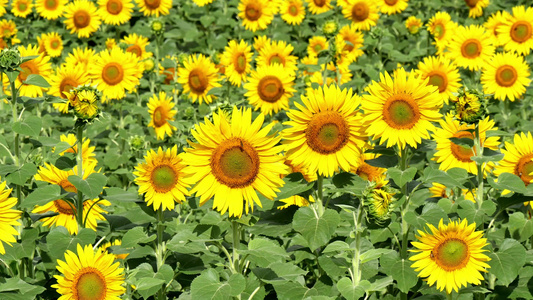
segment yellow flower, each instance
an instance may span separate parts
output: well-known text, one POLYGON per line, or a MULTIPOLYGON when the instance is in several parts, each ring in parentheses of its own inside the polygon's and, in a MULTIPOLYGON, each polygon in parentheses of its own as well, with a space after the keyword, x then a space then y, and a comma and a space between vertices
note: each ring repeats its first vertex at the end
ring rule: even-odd
POLYGON ((450 15, 446 12, 437 12, 429 21, 427 25, 428 31, 432 34, 435 39, 434 43, 437 48, 438 54, 441 54, 448 45, 451 38, 454 34, 454 32, 458 25, 452 21, 450 15))
POLYGON ((15 81, 16 88, 20 88, 19 93, 21 96, 34 97, 39 97, 43 95, 44 88, 36 86, 23 83, 27 78, 31 74, 37 74, 42 76, 47 79, 51 73, 51 68, 50 57, 46 56, 43 54, 39 54, 37 46, 30 45, 29 43, 28 47, 20 46, 18 48, 22 57, 30 56, 34 56, 38 55, 38 57, 25 62, 20 65, 20 69, 22 70, 17 77, 15 81))
POLYGON ((127 45, 128 45, 126 51, 134 54, 140 59, 138 60, 143 60, 151 57, 154 55, 150 52, 146 52, 146 48, 149 44, 148 38, 133 33, 124 37, 121 41, 127 45))
MULTIPOLYGON (((120 246, 122 245, 121 240, 117 239, 116 239, 112 241, 114 242, 106 242, 102 244, 99 248, 100 249, 105 253, 109 252, 106 250, 113 246, 120 246)), ((130 253, 117 254, 113 253, 113 254, 115 257, 115 259, 125 259, 129 254, 130 253)))
POLYGON ((521 98, 526 91, 526 87, 530 85, 531 81, 529 78, 530 75, 529 66, 522 57, 512 52, 505 52, 503 53, 498 53, 492 57, 492 60, 484 67, 481 79, 485 93, 490 94, 494 94, 495 99, 503 100, 508 99, 511 101, 521 98))
POLYGON ((421 19, 418 18, 414 16, 410 16, 405 22, 405 25, 408 30, 411 34, 415 34, 418 33, 423 24, 421 19))
POLYGON ((36 0, 35 7, 40 16, 46 19, 53 20, 57 19, 63 15, 65 7, 69 0, 36 0))
POLYGON ((135 0, 139 8, 139 11, 143 13, 146 16, 154 16, 158 17, 161 15, 168 15, 170 10, 172 6, 172 0, 135 0))
POLYGON ((197 99, 201 105, 202 102, 211 103, 215 96, 208 94, 211 89, 215 87, 220 87, 219 78, 215 65, 210 60, 210 59, 201 54, 197 55, 190 55, 183 63, 183 67, 178 68, 178 82, 183 86, 184 92, 191 97, 194 103, 197 99))
POLYGON ((193 2, 197 5, 201 7, 211 3, 215 0, 193 0, 193 2))
POLYGON ((428 79, 428 84, 438 87, 439 94, 443 102, 448 103, 450 97, 460 89, 460 75, 457 66, 451 62, 448 58, 441 56, 434 56, 432 57, 425 57, 422 61, 418 63, 418 68, 417 72, 422 80, 428 79))
POLYGON ((350 0, 345 3, 342 10, 344 17, 352 21, 352 26, 357 30, 363 30, 365 31, 370 30, 371 27, 376 25, 379 18, 379 9, 376 1, 372 0, 350 0))
POLYGON ((288 198, 279 200, 281 202, 285 203, 285 205, 279 206, 276 208, 280 210, 288 208, 290 206, 295 205, 299 207, 302 207, 309 206, 310 203, 314 203, 315 202, 314 198, 310 195, 308 199, 298 195, 295 195, 288 198))
POLYGON ((51 57, 60 57, 63 49, 63 42, 60 35, 56 32, 55 32, 43 34, 38 38, 39 45, 43 44, 42 45, 45 51, 45 55, 47 55, 51 57))
MULTIPOLYGON (((452 189, 448 191, 446 186, 441 184, 437 183, 434 182, 430 188, 429 189, 430 192, 432 197, 441 198, 450 198, 454 193, 452 189)), ((470 189, 461 189, 462 194, 465 200, 468 200, 475 203, 476 189, 468 190, 470 189)))
POLYGON ((403 11, 407 8, 408 4, 408 0, 380 0, 380 5, 379 3, 381 13, 390 15, 399 13, 403 11))
POLYGON ((366 161, 374 159, 380 156, 373 153, 365 153, 359 157, 359 161, 356 168, 352 169, 351 172, 357 175, 363 179, 369 181, 377 183, 385 179, 384 174, 386 170, 385 168, 376 167, 368 164, 366 161))
POLYGON ((66 5, 64 15, 66 19, 64 21, 66 28, 70 30, 70 33, 77 33, 79 38, 85 38, 89 37, 93 33, 97 31, 101 23, 100 16, 94 3, 88 0, 74 0, 74 1, 66 5))
POLYGON ((13 189, 6 188, 6 181, 0 183, 0 250, 0 254, 5 254, 5 249, 3 243, 5 243, 11 246, 11 243, 16 243, 16 240, 14 236, 18 236, 19 234, 17 230, 12 226, 20 226, 19 220, 22 212, 18 210, 13 209, 17 204, 17 198, 13 197, 9 197, 13 189))
POLYGON ((261 67, 267 65, 279 64, 283 66, 284 70, 289 73, 293 73, 294 74, 297 69, 297 56, 291 55, 294 47, 284 41, 277 41, 272 43, 268 43, 263 46, 256 61, 257 67, 261 67))
POLYGON ((336 37, 337 48, 337 52, 341 52, 343 56, 345 56, 347 63, 351 63, 356 61, 358 57, 362 56, 365 53, 360 49, 363 47, 364 39, 364 34, 356 29, 353 25, 347 25, 342 27, 336 37))
POLYGON ((488 0, 465 0, 466 5, 469 7, 469 17, 475 18, 483 15, 483 9, 487 7, 488 6, 490 1, 488 0))
POLYGON ((87 72, 89 66, 93 66, 95 62, 96 58, 95 54, 95 50, 85 47, 84 49, 79 47, 72 50, 72 53, 69 53, 68 57, 66 57, 65 61, 67 65, 74 66, 74 67, 78 65, 82 67, 83 71, 87 72))
POLYGON ((500 33, 498 33, 498 28, 504 24, 507 20, 511 18, 511 15, 506 11, 500 11, 493 13, 487 20, 484 24, 485 28, 490 32, 495 39, 494 44, 496 45, 494 46, 499 46, 503 45, 500 33))
POLYGON ((309 11, 313 14, 320 14, 328 11, 332 9, 331 0, 306 0, 307 4, 308 2, 308 7, 309 11))
POLYGON ((264 46, 272 43, 271 39, 265 35, 259 35, 254 38, 254 42, 253 46, 255 50, 259 53, 264 46))
POLYGON ((167 96, 166 92, 159 92, 159 96, 155 94, 150 98, 148 105, 149 112, 151 116, 151 120, 147 127, 154 127, 156 134, 158 140, 164 140, 165 134, 171 137, 172 133, 177 128, 170 124, 169 121, 174 121, 174 117, 178 111, 171 109, 174 107, 174 103, 172 102, 172 98, 167 96))
MULTIPOLYGON (((89 164, 96 163, 96 160, 94 151, 95 147, 93 146, 89 146, 91 140, 84 138, 82 146, 82 158, 84 163, 89 164)), ((70 153, 77 154, 78 148, 77 139, 74 134, 67 134, 69 135, 62 134, 60 137, 60 141, 68 143, 71 147, 59 153, 60 156, 62 156, 66 153, 70 153)), ((56 152, 56 149, 53 149, 54 153, 56 152)))
POLYGON ((26 18, 32 11, 33 5, 33 1, 31 0, 13 0, 11 12, 12 12, 14 16, 19 17, 26 18))
POLYGON ((238 16, 242 19, 243 25, 246 29, 254 32, 258 30, 262 30, 267 28, 272 21, 274 17, 273 7, 263 0, 240 0, 238 7, 239 12, 238 16))
MULTIPOLYGON (((83 69, 83 66, 79 65, 78 66, 66 65, 64 64, 56 69, 55 74, 51 76, 49 82, 51 86, 48 92, 48 94, 65 99, 67 99, 65 92, 70 92, 72 89, 85 84, 89 81, 87 74, 83 69)), ((68 113, 68 102, 63 103, 53 103, 53 107, 64 113, 68 113)))
POLYGON ((236 86, 240 86, 242 82, 246 81, 251 70, 251 65, 252 57, 251 46, 242 40, 238 44, 238 42, 232 39, 226 47, 221 60, 221 64, 225 67, 225 74, 228 78, 231 83, 236 86))
POLYGON ((129 21, 131 17, 133 11, 134 5, 131 0, 98 0, 98 10, 103 22, 107 24, 114 25, 120 25, 125 23, 129 21))
POLYGON ((288 1, 283 1, 280 7, 281 18, 287 23, 291 25, 298 25, 302 23, 305 18, 306 13, 304 5, 302 0, 286 0, 288 1))
POLYGON ((468 27, 459 26, 454 32, 448 46, 450 51, 447 55, 459 66, 465 68, 475 71, 481 69, 490 59, 494 53, 495 49, 493 45, 494 40, 489 32, 486 31, 483 26, 475 25, 471 25, 468 27))
POLYGON ((513 14, 505 21, 503 25, 498 26, 497 30, 501 43, 504 47, 505 51, 514 51, 521 55, 528 55, 533 47, 533 7, 528 7, 527 9, 523 6, 517 6, 512 8, 513 14))
POLYGON ((322 36, 314 36, 309 39, 307 50, 308 55, 317 56, 321 51, 328 50, 329 46, 329 45, 326 38, 322 36))
POLYGON ((531 132, 514 134, 513 143, 505 142, 505 149, 501 150, 505 157, 499 162, 494 172, 497 177, 503 173, 510 173, 519 176, 527 187, 533 180, 533 137, 531 132))

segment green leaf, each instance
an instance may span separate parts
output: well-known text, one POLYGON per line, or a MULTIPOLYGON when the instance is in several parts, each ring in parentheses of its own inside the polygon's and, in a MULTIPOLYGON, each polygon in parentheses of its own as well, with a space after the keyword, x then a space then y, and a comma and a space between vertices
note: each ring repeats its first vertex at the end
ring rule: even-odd
POLYGON ((42 119, 35 116, 29 116, 22 120, 16 121, 15 121, 12 126, 12 130, 20 135, 34 137, 39 136, 42 126, 42 119))
POLYGON ((49 202, 54 200, 61 199, 61 189, 59 185, 45 185, 47 186, 40 187, 36 189, 23 200, 21 204, 21 208, 32 208, 37 205, 41 206, 49 202))
POLYGON ((46 243, 50 254, 55 264, 55 259, 65 260, 64 255, 67 249, 76 253, 77 251, 77 245, 79 244, 83 246, 95 243, 96 233, 94 230, 86 228, 82 228, 77 235, 71 236, 68 231, 65 227, 60 226, 51 229, 46 238, 46 243))
POLYGON ((285 183, 280 189, 280 191, 277 196, 277 199, 285 199, 290 197, 304 192, 310 189, 314 186, 314 183, 309 183, 306 181, 301 173, 293 173, 284 177, 283 179, 285 183))
POLYGON ((105 195, 106 196, 102 197, 109 201, 114 202, 136 202, 141 200, 139 197, 138 193, 130 191, 126 191, 120 188, 112 187, 111 187, 104 190, 105 195))
POLYGON ((369 261, 380 258, 383 254, 388 253, 394 250, 388 249, 371 249, 361 254, 360 259, 361 263, 363 264, 369 261))
POLYGON ((336 192, 344 192, 353 194, 360 197, 362 196, 368 185, 368 181, 367 181, 356 175, 351 173, 345 172, 340 173, 332 177, 332 182, 337 188, 336 192))
POLYGON ((427 224, 431 224, 437 226, 441 219, 447 220, 448 216, 444 210, 439 206, 435 203, 427 203, 423 208, 422 212, 419 216, 415 211, 409 211, 405 214, 405 218, 408 224, 415 225, 419 229, 425 229, 427 224))
POLYGON ((24 82, 26 84, 40 87, 44 88, 48 88, 51 86, 44 77, 38 74, 30 74, 24 82))
POLYGON ((298 283, 293 282, 289 281, 282 281, 273 284, 274 288, 276 292, 276 297, 280 300, 306 299, 307 297, 318 296, 318 292, 315 288, 310 289, 298 283))
POLYGON ((514 174, 508 173, 503 173, 498 176, 497 183, 492 177, 488 177, 488 181, 491 186, 497 189, 502 190, 508 190, 523 194, 527 193, 526 187, 523 181, 519 177, 514 174))
POLYGON ((462 146, 468 148, 472 148, 474 145, 474 140, 471 138, 460 138, 452 137, 448 139, 455 145, 462 146))
POLYGON ((301 207, 294 215, 292 224, 294 229, 302 234, 302 236, 306 239, 311 250, 313 251, 326 244, 334 233, 340 221, 340 218, 337 212, 331 209, 327 209, 321 217, 318 213, 309 207, 301 207))
POLYGON ((388 168, 387 173, 391 179, 393 179, 397 186, 401 187, 408 183, 408 182, 412 181, 417 172, 417 170, 415 167, 411 167, 403 171, 397 168, 388 168))
MULTIPOLYGON (((6 299, 8 294, 3 292, 10 292, 17 291, 21 294, 14 294, 22 296, 21 300, 22 299, 33 299, 39 294, 40 294, 47 289, 41 286, 32 285, 18 278, 6 278, 4 283, 0 283, 0 298, 6 299)), ((14 295, 11 292, 10 295, 14 295)))
POLYGON ((9 182, 22 186, 27 182, 27 180, 37 173, 37 167, 32 163, 25 163, 21 168, 5 177, 9 182))
POLYGON ((207 269, 199 276, 194 279, 191 284, 191 294, 193 299, 225 299, 230 299, 231 296, 235 297, 241 294, 246 287, 246 281, 241 274, 234 274, 229 278, 227 282, 220 282, 219 274, 213 269, 207 269))
POLYGON ((271 264, 268 267, 274 271, 278 277, 283 279, 284 280, 296 281, 303 280, 303 276, 307 274, 308 272, 300 268, 292 263, 276 262, 271 264))
POLYGON ((347 277, 342 277, 337 283, 337 288, 343 297, 348 300, 357 299, 358 299, 364 296, 365 292, 365 286, 366 288, 370 287, 370 283, 366 280, 361 282, 358 286, 354 285, 351 279, 347 277))
POLYGON ((464 183, 467 179, 453 177, 450 173, 451 169, 446 172, 436 169, 432 169, 428 167, 423 172, 423 176, 419 178, 423 182, 431 184, 435 182, 442 184, 449 188, 459 187, 462 189, 466 189, 464 183))
POLYGON ((91 173, 85 180, 78 176, 74 175, 69 176, 68 179, 75 187, 85 195, 91 199, 97 198, 102 191, 107 182, 107 178, 105 175, 98 173, 91 173))
POLYGON ((410 261, 403 259, 398 259, 392 267, 392 273, 390 274, 397 282, 398 288, 404 293, 408 293, 411 287, 415 286, 417 284, 418 280, 417 274, 411 266, 412 263, 410 261))
POLYGON ((17 78, 20 73, 19 71, 8 71, 10 72, 6 72, 6 74, 8 78, 11 83, 16 81, 17 78))
POLYGON ((491 260, 487 262, 491 267, 489 271, 490 272, 495 275, 499 283, 507 287, 517 276, 520 270, 524 266, 526 259, 526 248, 517 241, 513 239, 505 239, 498 250, 489 254, 491 260))
POLYGON ((285 250, 273 241, 265 238, 255 238, 249 242, 248 246, 248 250, 241 251, 245 255, 249 255, 250 261, 255 262, 258 266, 262 267, 266 267, 270 264, 274 262, 280 262, 282 258, 287 258, 288 256, 285 250))
POLYGON ((509 216, 509 220, 507 224, 509 232, 513 238, 519 241, 519 242, 523 242, 530 238, 533 234, 533 223, 531 219, 526 218, 522 212, 514 212, 509 216))
POLYGON ((354 250, 355 249, 351 249, 349 245, 346 243, 342 241, 334 241, 326 246, 322 253, 339 252, 354 250))
POLYGON ((134 247, 141 243, 148 243, 154 240, 155 240, 156 236, 155 234, 150 236, 147 235, 142 227, 135 227, 125 233, 122 239, 122 246, 123 248, 127 248, 134 247))
POLYGON ((367 160, 365 160, 366 163, 372 166, 383 168, 390 168, 395 166, 398 165, 398 158, 395 154, 394 156, 388 155, 382 155, 378 157, 373 159, 367 160))

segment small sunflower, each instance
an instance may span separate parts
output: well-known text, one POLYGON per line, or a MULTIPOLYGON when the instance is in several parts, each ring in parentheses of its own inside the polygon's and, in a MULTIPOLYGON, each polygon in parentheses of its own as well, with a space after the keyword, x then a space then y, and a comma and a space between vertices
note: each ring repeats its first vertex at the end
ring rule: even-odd
POLYGON ((172 0, 135 0, 140 11, 146 16, 153 16, 158 17, 161 15, 168 15, 170 10, 172 7, 172 0))
POLYGON ((287 114, 290 119, 285 125, 291 126, 283 130, 282 134, 284 141, 287 159, 291 160, 293 164, 302 166, 309 169, 309 172, 317 172, 321 175, 330 177, 340 168, 347 172, 357 167, 358 158, 362 153, 361 149, 366 143, 365 135, 361 125, 361 117, 357 110, 361 99, 350 90, 341 90, 336 84, 319 88, 315 90, 308 89, 306 95, 301 97, 303 104, 295 103, 297 109, 290 110, 287 114))
POLYGON ((93 245, 87 245, 83 248, 79 243, 77 246, 77 254, 67 249, 65 256, 65 261, 57 260, 57 269, 62 275, 53 275, 57 280, 57 284, 50 286, 56 289, 58 293, 62 295, 59 299, 71 299, 75 300, 84 299, 117 299, 127 290, 123 287, 124 283, 124 274, 119 262, 114 262, 115 258, 114 254, 109 254, 100 249, 93 250, 93 245))
POLYGON ((277 64, 259 67, 256 71, 252 71, 248 83, 243 87, 246 91, 245 95, 247 98, 250 104, 254 106, 256 110, 261 109, 262 113, 270 115, 289 108, 289 100, 296 91, 293 87, 295 76, 288 72, 286 72, 282 66, 277 64))
POLYGON ((348 0, 342 9, 344 17, 352 21, 352 26, 357 30, 363 30, 365 31, 370 30, 371 27, 376 25, 379 18, 379 9, 376 1, 370 0, 348 0))
POLYGON ((131 0, 98 0, 98 10, 102 19, 105 24, 114 25, 120 25, 125 23, 129 21, 131 17, 133 11, 134 5, 131 0))
POLYGON ((313 14, 320 14, 328 11, 332 9, 331 0, 306 0, 307 4, 308 2, 308 7, 309 11, 313 14))
POLYGON ((449 44, 449 51, 448 56, 459 66, 471 70, 476 71, 482 68, 490 59, 495 52, 495 48, 493 45, 493 39, 490 33, 484 29, 484 27, 477 25, 471 25, 468 27, 459 26, 454 32, 449 44))
POLYGON ((213 2, 215 0, 193 0, 194 3, 199 6, 202 7, 213 2))
MULTIPOLYGON (((454 194, 453 190, 449 189, 444 185, 437 183, 433 182, 432 185, 429 189, 430 192, 432 197, 441 198, 449 198, 454 195, 454 194)), ((461 189, 462 194, 465 200, 468 200, 475 203, 476 191, 476 189, 471 190, 467 189, 461 189)))
POLYGON ((526 87, 528 87, 531 82, 529 78, 530 75, 529 66, 524 60, 524 58, 512 52, 505 52, 503 53, 498 53, 492 57, 492 60, 484 67, 481 79, 484 88, 484 92, 488 94, 494 94, 494 98, 504 101, 506 98, 512 101, 521 97, 526 91, 526 87))
POLYGON ((439 54, 441 54, 448 45, 451 38, 454 34, 454 32, 458 25, 451 20, 451 16, 446 12, 439 11, 430 19, 427 25, 427 29, 433 36, 435 40, 434 44, 435 44, 439 54))
MULTIPOLYGON (((48 92, 48 94, 65 99, 67 99, 65 92, 70 92, 74 88, 78 86, 83 85, 89 82, 88 76, 81 65, 76 66, 68 65, 64 64, 56 69, 55 74, 51 76, 49 82, 51 86, 48 92)), ((63 103, 53 103, 54 108, 58 109, 62 113, 68 113, 68 102, 63 103)))
POLYGON ((276 207, 278 208, 276 209, 282 210, 287 208, 293 205, 300 207, 310 206, 309 205, 310 203, 314 203, 315 202, 314 198, 310 195, 308 199, 298 195, 295 195, 288 198, 279 200, 281 202, 285 203, 284 205, 276 207))
POLYGON ((443 102, 448 103, 450 97, 460 89, 460 75, 457 66, 454 64, 447 58, 443 56, 424 57, 423 62, 419 62, 417 71, 423 81, 428 77, 428 84, 438 87, 439 94, 443 102))
POLYGON ((261 50, 265 45, 270 44, 272 43, 271 39, 268 36, 264 35, 261 35, 254 37, 254 42, 253 47, 256 51, 256 52, 260 53, 261 50))
POLYGON ((253 54, 251 50, 251 46, 249 45, 242 39, 239 43, 233 39, 226 47, 221 60, 221 64, 225 66, 225 74, 232 85, 239 86, 243 83, 247 81, 248 75, 251 70, 251 63, 253 54))
POLYGON ((501 150, 505 157, 499 162, 494 171, 494 175, 498 176, 504 173, 510 173, 519 176, 527 187, 533 180, 533 137, 531 132, 515 134, 512 143, 508 142, 505 142, 505 149, 501 150))
POLYGON ((240 0, 238 7, 239 12, 238 16, 242 19, 242 23, 245 28, 254 32, 258 30, 265 30, 272 21, 274 17, 274 13, 272 7, 262 0, 240 0))
POLYGON ((523 6, 517 6, 512 8, 513 13, 504 23, 504 24, 498 27, 497 31, 501 39, 501 43, 504 47, 505 51, 514 51, 521 55, 528 55, 533 47, 533 7, 528 7, 527 9, 523 6))
POLYGON ((372 153, 365 153, 359 157, 359 161, 356 168, 352 169, 351 172, 357 175, 363 179, 369 181, 377 183, 383 181, 385 176, 386 169, 384 168, 376 167, 368 164, 367 161, 369 160, 376 159, 379 155, 372 153))
POLYGON ((6 188, 6 181, 0 183, 0 250, 0 254, 5 254, 5 249, 3 243, 5 243, 11 246, 11 243, 16 243, 15 236, 19 235, 18 231, 13 226, 20 226, 19 220, 22 212, 14 209, 17 204, 17 198, 13 197, 9 197, 13 189, 6 188))
MULTIPOLYGON (((309 169, 301 165, 296 165, 290 160, 286 159, 284 163, 285 165, 289 167, 289 174, 296 173, 301 173, 306 181, 308 182, 312 182, 317 180, 318 178, 317 174, 318 173, 309 171, 309 169)), ((282 179, 286 176, 282 175, 282 179)))
POLYGON ((66 19, 64 21, 67 29, 70 30, 70 33, 76 33, 79 38, 88 38, 93 33, 97 31, 100 26, 101 22, 100 16, 98 12, 96 7, 92 1, 86 0, 74 0, 74 1, 66 5, 64 15, 66 19))
POLYGON ((146 52, 146 48, 149 44, 148 38, 133 33, 124 37, 121 41, 128 46, 125 51, 135 54, 139 60, 143 60, 151 57, 154 55, 150 52, 146 52))
POLYGON ((170 124, 169 121, 173 121, 177 111, 172 109, 174 107, 174 103, 172 102, 172 98, 167 96, 166 92, 159 92, 159 95, 154 94, 150 99, 147 105, 151 116, 151 120, 147 127, 153 127, 156 133, 157 139, 162 140, 164 139, 165 135, 171 136, 173 131, 177 128, 170 124))
MULTIPOLYGON (((121 240, 117 239, 116 239, 111 242, 106 242, 102 244, 99 248, 105 253, 107 253, 109 248, 113 246, 121 246, 122 244, 121 240)), ((115 257, 115 259, 124 259, 130 254, 128 253, 124 253, 118 254, 112 253, 115 257)))
POLYGON ((479 17, 483 15, 483 9, 487 7, 488 6, 490 1, 488 0, 465 0, 466 5, 469 7, 469 17, 474 18, 475 18, 479 17))
POLYGON ((5 38, 14 38, 16 35, 18 31, 16 23, 14 22, 15 21, 2 19, 1 21, 0 19, 0 37, 5 38))
POLYGON ((405 25, 408 30, 411 34, 415 34, 418 33, 423 24, 422 20, 414 16, 410 16, 405 22, 405 25))
POLYGON ((191 132, 197 142, 188 141, 191 148, 187 148, 183 158, 189 165, 184 169, 187 176, 187 181, 195 185, 191 191, 200 197, 201 206, 208 200, 214 197, 213 208, 219 211, 223 214, 229 210, 229 216, 241 217, 244 209, 246 214, 254 208, 254 203, 262 207, 257 192, 271 200, 276 197, 276 193, 283 184, 282 175, 287 173, 287 168, 283 162, 284 158, 280 154, 284 147, 277 145, 281 137, 274 135, 268 135, 274 124, 273 122, 261 129, 265 117, 261 113, 253 122, 251 109, 240 110, 234 106, 231 118, 221 111, 212 115, 213 122, 206 118, 204 123, 197 125, 191 132))
POLYGON ((53 33, 43 34, 42 37, 42 41, 45 51, 46 55, 50 56, 51 57, 57 57, 61 56, 63 48, 63 40, 62 40, 60 35, 56 32, 51 32, 53 33))
POLYGON ((363 96, 362 108, 364 112, 364 123, 368 125, 367 134, 376 138, 380 138, 380 145, 387 141, 387 148, 397 144, 402 150, 408 144, 415 148, 420 143, 422 138, 429 139, 429 131, 434 131, 435 127, 432 123, 440 120, 442 116, 439 111, 443 103, 438 92, 438 88, 427 84, 429 80, 423 80, 415 76, 413 71, 408 76, 402 67, 392 77, 387 72, 380 74, 380 82, 373 82, 366 90, 371 94, 363 96))
POLYGON ((93 66, 96 60, 95 50, 87 48, 88 47, 82 48, 78 47, 73 49, 71 53, 69 53, 65 60, 66 64, 72 66, 82 66, 82 69, 87 72, 89 67, 89 66, 93 66))
POLYGON ((358 30, 352 25, 346 25, 340 29, 336 41, 340 38, 344 43, 338 45, 337 51, 342 51, 342 54, 346 56, 347 62, 351 63, 356 61, 358 57, 362 56, 364 53, 361 48, 363 47, 364 41, 364 34, 358 30))
POLYGON ((490 16, 484 24, 485 28, 490 32, 495 39, 494 44, 495 42, 495 46, 501 46, 503 45, 502 40, 500 35, 502 35, 498 32, 498 28, 504 24, 507 20, 511 18, 511 15, 506 11, 497 11, 490 16))
POLYGON ((36 0, 35 7, 40 16, 44 18, 49 20, 53 20, 57 19, 62 16, 66 5, 68 2, 68 0, 36 0))
POLYGON ((380 0, 380 5, 379 3, 381 13, 384 14, 390 15, 400 13, 404 11, 407 8, 408 4, 408 0, 380 0))
POLYGON ((481 248, 488 245, 486 238, 482 238, 483 231, 475 231, 476 225, 473 223, 469 225, 466 219, 460 221, 450 221, 449 225, 444 225, 442 218, 437 228, 430 224, 426 226, 431 230, 431 234, 418 230, 416 237, 420 242, 411 242, 417 249, 409 251, 417 253, 408 259, 415 262, 410 266, 419 272, 418 277, 422 277, 427 279, 427 283, 431 286, 437 283, 437 289, 442 290, 446 289, 446 293, 451 294, 452 290, 458 292, 458 288, 462 286, 466 287, 468 283, 479 285, 483 277, 480 272, 487 272, 486 269, 491 267, 486 263, 490 258, 482 252, 488 251, 481 248))
POLYGON ((214 100, 214 95, 208 95, 210 90, 215 87, 220 87, 219 78, 216 67, 211 61, 210 59, 201 54, 198 55, 190 55, 183 63, 183 67, 178 68, 178 77, 177 81, 182 85, 185 93, 188 93, 194 103, 197 99, 201 105, 202 102, 210 103, 214 100))
POLYGON ((20 69, 22 70, 17 77, 15 81, 16 88, 20 88, 19 93, 21 96, 34 97, 39 97, 43 95, 44 88, 36 86, 23 83, 27 78, 31 74, 37 74, 42 76, 47 79, 51 73, 51 68, 50 57, 46 56, 43 54, 39 54, 38 47, 30 44, 26 47, 22 46, 17 47, 22 57, 33 56, 38 56, 38 57, 25 62, 20 65, 20 69))
POLYGON ((307 51, 308 55, 317 56, 322 51, 327 50, 329 49, 329 45, 327 40, 326 37, 322 36, 314 36, 309 39, 308 44, 307 51))
POLYGON ((32 12, 33 4, 33 0, 13 0, 11 12, 12 12, 14 16, 19 17, 25 18, 32 12))
POLYGON ((272 43, 267 44, 262 48, 256 61, 257 67, 261 67, 267 65, 279 64, 283 66, 285 70, 290 73, 294 73, 297 69, 297 56, 291 55, 294 48, 291 44, 288 44, 284 41, 277 41, 272 43))
MULTIPOLYGON (((90 145, 90 139, 84 138, 82 146, 82 158, 84 163, 89 164, 96 163, 96 160, 94 151, 95 147, 90 145)), ((62 134, 59 141, 68 143, 71 147, 59 153, 60 156, 62 156, 66 153, 70 153, 77 154, 78 145, 76 136, 73 134, 67 134, 69 135, 62 134)), ((54 153, 56 151, 54 148, 54 153)))
POLYGON ((305 18, 306 14, 305 8, 302 0, 288 0, 281 3, 280 9, 281 17, 286 23, 292 25, 298 25, 302 23, 305 18))

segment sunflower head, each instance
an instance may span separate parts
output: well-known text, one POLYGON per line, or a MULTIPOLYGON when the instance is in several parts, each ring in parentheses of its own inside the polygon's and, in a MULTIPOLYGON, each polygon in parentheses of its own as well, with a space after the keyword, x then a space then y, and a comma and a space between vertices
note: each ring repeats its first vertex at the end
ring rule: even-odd
POLYGON ((339 29, 339 25, 337 21, 333 20, 329 20, 325 22, 322 27, 322 31, 326 37, 330 37, 336 35, 339 29))
POLYGON ((130 148, 135 151, 139 151, 144 149, 146 144, 146 142, 144 136, 135 135, 131 137, 129 141, 130 148))
POLYGON ((14 47, 12 48, 4 48, 0 53, 0 71, 5 72, 15 71, 19 67, 22 62, 22 58, 18 48, 14 47))
POLYGON ((411 16, 406 20, 405 25, 406 27, 411 34, 417 34, 422 26, 423 25, 422 21, 418 18, 414 16, 411 16))
POLYGON ((388 187, 386 179, 381 182, 377 183, 373 183, 367 190, 365 194, 364 200, 364 204, 367 218, 370 224, 374 224, 380 226, 384 225, 390 219, 390 215, 393 210, 395 206, 395 191, 389 187, 388 187))
POLYGON ((465 122, 470 123, 474 123, 481 119, 485 118, 486 112, 486 100, 482 93, 475 90, 467 90, 465 89, 456 96, 450 99, 455 103, 455 114, 457 118, 465 122))
POLYGON ((159 36, 163 34, 165 30, 165 27, 163 22, 159 19, 154 19, 150 24, 150 28, 153 34, 157 36, 159 36))
POLYGON ((72 89, 68 92, 64 92, 67 96, 69 103, 70 108, 72 108, 78 120, 84 123, 89 122, 98 117, 100 110, 98 104, 101 98, 101 94, 95 87, 88 85, 84 85, 72 89))

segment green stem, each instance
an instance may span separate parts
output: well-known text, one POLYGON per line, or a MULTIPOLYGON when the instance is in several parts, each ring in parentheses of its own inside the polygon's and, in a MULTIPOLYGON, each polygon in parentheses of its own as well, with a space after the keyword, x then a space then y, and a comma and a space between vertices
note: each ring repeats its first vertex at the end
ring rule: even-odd
POLYGON ((363 211, 361 203, 357 210, 357 215, 356 212, 352 212, 354 221, 355 233, 355 247, 354 254, 352 262, 353 274, 352 282, 354 286, 358 286, 361 279, 360 258, 361 236, 361 231, 360 229, 363 211))
MULTIPOLYGON (((10 82, 11 95, 12 99, 11 103, 12 107, 12 113, 13 123, 18 121, 17 104, 17 90, 14 82, 10 82)), ((14 152, 15 164, 18 168, 21 165, 20 160, 20 137, 18 133, 14 132, 14 152)), ((22 194, 20 185, 16 185, 16 196, 18 200, 18 206, 22 201, 22 194)))
MULTIPOLYGON (((401 188, 401 192, 405 199, 402 205, 401 214, 402 222, 401 226, 402 230, 402 242, 401 257, 407 260, 407 249, 409 230, 409 225, 406 220, 405 216, 408 211, 409 203, 409 199, 407 193, 407 182, 401 188)), ((406 147, 400 150, 401 159, 400 160, 400 169, 403 171, 407 169, 408 152, 408 148, 406 147)))
POLYGON ((317 198, 316 205, 319 217, 320 216, 322 216, 324 212, 323 199, 323 176, 319 174, 318 173, 317 180, 317 198))
MULTIPOLYGON (((158 272, 164 264, 165 258, 165 245, 163 241, 164 227, 164 215, 163 208, 161 207, 156 211, 157 217, 157 246, 156 252, 157 268, 158 272)), ((158 299, 161 300, 165 299, 165 288, 163 285, 158 292, 158 299)))
MULTIPOLYGON (((78 176, 83 179, 83 151, 82 147, 83 143, 83 131, 85 126, 81 125, 76 128, 77 130, 76 137, 77 135, 77 164, 78 176)), ((83 223, 83 193, 78 189, 77 193, 76 210, 77 221, 80 228, 84 228, 83 223)))
MULTIPOLYGON (((477 163, 477 171, 478 187, 476 195, 476 201, 479 209, 481 209, 482 204, 484 199, 484 163, 477 163)), ((474 139, 475 149, 476 153, 474 154, 478 157, 482 157, 483 153, 483 146, 480 135, 479 122, 475 128, 475 135, 474 139)))
POLYGON ((232 221, 233 245, 232 246, 233 268, 236 273, 240 273, 240 267, 238 250, 240 243, 240 224, 236 221, 232 221))
POLYGON ((452 293, 446 293, 446 296, 447 300, 452 300, 453 298, 452 293))

